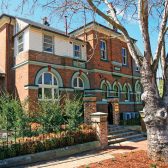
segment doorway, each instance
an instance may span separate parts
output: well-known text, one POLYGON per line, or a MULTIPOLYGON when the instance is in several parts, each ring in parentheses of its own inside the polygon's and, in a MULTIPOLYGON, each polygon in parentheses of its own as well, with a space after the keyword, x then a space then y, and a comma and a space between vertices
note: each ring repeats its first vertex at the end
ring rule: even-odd
POLYGON ((108 103, 108 124, 112 125, 113 123, 113 108, 112 103, 108 103))

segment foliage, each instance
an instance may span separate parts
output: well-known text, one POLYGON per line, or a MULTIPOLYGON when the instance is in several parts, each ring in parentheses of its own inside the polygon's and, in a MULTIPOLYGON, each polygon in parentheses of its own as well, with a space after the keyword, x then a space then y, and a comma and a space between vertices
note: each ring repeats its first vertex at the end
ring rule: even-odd
POLYGON ((0 96, 0 129, 12 129, 18 127, 16 128, 20 128, 24 127, 25 123, 25 117, 22 106, 21 105, 19 101, 15 99, 11 96, 6 94, 2 94, 4 95, 0 96))
POLYGON ((63 131, 59 133, 46 134, 42 134, 38 136, 32 137, 17 138, 15 142, 13 141, 11 141, 7 143, 3 143, 3 145, 0 145, 0 160, 7 158, 13 157, 21 155, 30 154, 44 151, 51 150, 63 147, 79 144, 88 142, 95 141, 96 139, 96 131, 90 127, 85 125, 86 126, 80 126, 80 127, 79 131, 73 131, 75 132, 69 131, 63 131))
POLYGON ((64 107, 64 111, 67 118, 66 122, 69 130, 73 130, 72 131, 77 129, 79 124, 81 124, 82 120, 82 103, 81 98, 77 98, 75 95, 75 97, 70 99, 69 97, 66 97, 64 107))
POLYGON ((46 132, 50 132, 55 131, 56 132, 60 130, 60 126, 64 123, 64 119, 61 111, 62 109, 62 108, 59 102, 55 101, 54 102, 52 101, 43 101, 39 103, 39 111, 38 115, 35 119, 34 121, 38 122, 43 128, 44 130, 45 128, 46 132), (53 129, 54 127, 54 130, 53 129))

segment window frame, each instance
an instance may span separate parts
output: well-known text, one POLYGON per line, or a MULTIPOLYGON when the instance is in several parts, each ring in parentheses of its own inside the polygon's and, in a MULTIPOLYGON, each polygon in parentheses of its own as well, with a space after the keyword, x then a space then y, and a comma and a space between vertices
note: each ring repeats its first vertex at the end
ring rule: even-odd
POLYGON ((81 59, 82 57, 82 52, 81 45, 74 43, 73 46, 73 52, 74 58, 76 58, 81 59), (79 50, 75 50, 75 46, 79 47, 79 50), (78 52, 79 56, 76 56, 75 53, 78 52))
POLYGON ((128 58, 127 49, 123 47, 122 48, 122 65, 127 66, 128 64, 128 58), (123 56, 123 51, 126 51, 124 53, 126 54, 124 55, 123 56))
POLYGON ((17 54, 18 54, 24 51, 24 33, 22 33, 18 35, 17 38, 17 54), (19 42, 19 39, 22 35, 22 42, 19 42), (19 47, 22 46, 22 50, 20 51, 19 52, 19 47))
POLYGON ((55 48, 54 41, 54 36, 52 35, 47 34, 43 34, 43 52, 48 53, 52 53, 53 55, 54 51, 54 46, 55 48), (51 45, 52 47, 52 51, 48 51, 44 50, 44 44, 51 45), (45 42, 44 39, 45 41, 45 36, 51 37, 52 39, 52 43, 45 42))
POLYGON ((39 79, 42 77, 42 82, 43 83, 39 84, 39 80, 38 82, 38 100, 41 101, 57 101, 59 98, 59 86, 57 77, 52 73, 50 72, 44 72, 40 75, 39 79), (44 74, 51 74, 52 80, 52 84, 45 84, 44 81, 45 81, 44 78, 44 74), (51 89, 51 92, 52 98, 50 99, 45 98, 45 93, 44 95, 45 90, 44 92, 45 89, 51 89), (41 98, 39 98, 39 89, 42 89, 42 94, 41 98), (57 98, 55 98, 55 91, 56 89, 58 93, 57 98), (57 84, 55 86, 54 82, 54 78, 55 79, 57 84))
POLYGON ((82 78, 78 76, 77 77, 73 79, 73 88, 76 89, 80 90, 84 90, 84 82, 82 78), (80 87, 79 84, 79 80, 81 80, 82 81, 83 87, 80 87), (77 86, 74 86, 74 80, 77 79, 77 86))
POLYGON ((104 40, 100 40, 100 55, 102 60, 107 60, 107 42, 104 40), (105 49, 102 49, 101 45, 102 41, 105 45, 105 49), (105 57, 102 56, 102 52, 104 52, 105 57))

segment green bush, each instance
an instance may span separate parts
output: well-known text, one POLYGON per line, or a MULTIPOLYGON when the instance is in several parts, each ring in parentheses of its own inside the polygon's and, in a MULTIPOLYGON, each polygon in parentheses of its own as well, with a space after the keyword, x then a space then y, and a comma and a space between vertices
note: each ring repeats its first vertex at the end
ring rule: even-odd
POLYGON ((20 103, 16 98, 15 100, 12 96, 5 94, 4 94, 0 96, 0 129, 5 129, 9 130, 11 129, 18 128, 22 129, 25 125, 26 118, 25 120, 24 117, 25 119, 25 114, 22 107, 20 103))
POLYGON ((61 128, 59 127, 64 123, 64 119, 61 111, 61 106, 59 102, 55 101, 54 102, 52 101, 43 101, 39 103, 39 113, 37 117, 36 116, 36 120, 40 125, 41 123, 43 131, 50 132, 54 132, 52 131, 56 132, 60 131, 61 128))
POLYGON ((70 99, 69 97, 66 97, 64 107, 63 111, 64 110, 65 115, 67 118, 66 122, 68 127, 68 130, 73 131, 78 129, 79 128, 78 126, 82 123, 83 119, 82 117, 83 113, 81 110, 82 108, 82 103, 81 98, 79 98, 75 97, 70 99))

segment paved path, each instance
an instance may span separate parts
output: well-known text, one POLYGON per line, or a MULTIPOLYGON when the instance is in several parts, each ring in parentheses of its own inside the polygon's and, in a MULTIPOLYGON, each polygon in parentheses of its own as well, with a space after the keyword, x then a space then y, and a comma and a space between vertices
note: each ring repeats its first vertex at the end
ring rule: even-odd
POLYGON ((87 165, 91 163, 100 162, 100 161, 108 159, 113 158, 113 154, 118 153, 123 153, 133 151, 142 150, 146 150, 147 148, 147 141, 143 141, 139 142, 126 142, 113 146, 109 146, 108 149, 104 150, 94 151, 81 154, 75 155, 71 157, 67 157, 65 158, 52 161, 44 162, 43 164, 42 162, 32 165, 28 165, 23 167, 30 168, 74 168, 78 167, 82 165, 87 165))

